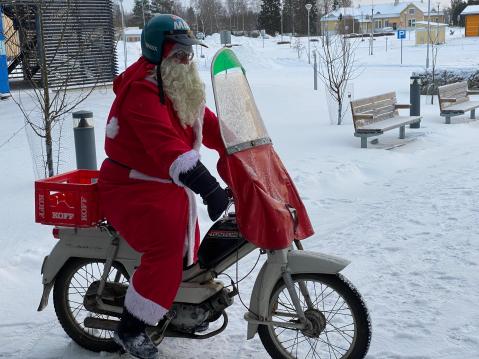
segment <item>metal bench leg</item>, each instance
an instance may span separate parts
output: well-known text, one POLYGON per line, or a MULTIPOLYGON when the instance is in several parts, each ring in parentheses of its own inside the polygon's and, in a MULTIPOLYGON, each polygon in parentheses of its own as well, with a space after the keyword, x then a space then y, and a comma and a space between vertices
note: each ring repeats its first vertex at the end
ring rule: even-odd
POLYGON ((451 117, 450 116, 446 116, 445 119, 445 123, 447 124, 451 124, 451 117))
POLYGON ((405 137, 405 126, 400 126, 399 134, 399 138, 402 139, 406 138, 405 137))
POLYGON ((367 139, 369 139, 365 136, 361 136, 361 148, 367 148, 367 139))
POLYGON ((473 109, 471 110, 470 119, 475 119, 475 109, 473 109))

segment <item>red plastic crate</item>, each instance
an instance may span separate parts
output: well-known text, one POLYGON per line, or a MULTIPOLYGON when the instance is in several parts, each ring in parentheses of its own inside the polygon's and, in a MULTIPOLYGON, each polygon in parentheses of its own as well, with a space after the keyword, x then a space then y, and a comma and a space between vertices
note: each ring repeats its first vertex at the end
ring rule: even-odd
POLYGON ((35 181, 35 221, 42 224, 75 227, 91 227, 96 225, 100 219, 99 203, 98 198, 98 182, 99 171, 89 170, 75 170, 46 179, 35 181))

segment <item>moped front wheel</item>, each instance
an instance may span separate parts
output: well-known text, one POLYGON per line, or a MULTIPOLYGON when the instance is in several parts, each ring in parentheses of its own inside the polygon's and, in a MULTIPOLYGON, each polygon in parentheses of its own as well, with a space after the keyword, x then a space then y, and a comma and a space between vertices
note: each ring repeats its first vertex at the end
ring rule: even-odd
POLYGON ((365 357, 369 348, 371 336, 371 326, 368 311, 364 302, 356 288, 340 274, 333 275, 323 274, 297 274, 292 276, 294 286, 309 325, 308 329, 286 328, 290 324, 300 324, 300 320, 288 290, 283 280, 279 280, 269 300, 269 307, 268 320, 278 323, 283 322, 288 325, 259 325, 258 332, 261 340, 266 350, 273 359, 305 359, 309 358, 334 359, 360 359, 365 357))
MULTIPOLYGON (((84 323, 85 317, 90 317, 102 319, 118 319, 106 315, 94 313, 89 311, 84 307, 83 303, 85 295, 90 285, 94 282, 100 280, 104 270, 104 261, 93 259, 74 259, 67 262, 56 278, 53 293, 54 308, 60 323, 67 334, 79 345, 89 350, 97 352, 103 351, 110 352, 118 351, 120 348, 113 340, 113 332, 105 330, 95 329, 85 327, 84 323)), ((106 282, 112 282, 128 284, 128 276, 124 268, 119 264, 113 263, 106 282)))

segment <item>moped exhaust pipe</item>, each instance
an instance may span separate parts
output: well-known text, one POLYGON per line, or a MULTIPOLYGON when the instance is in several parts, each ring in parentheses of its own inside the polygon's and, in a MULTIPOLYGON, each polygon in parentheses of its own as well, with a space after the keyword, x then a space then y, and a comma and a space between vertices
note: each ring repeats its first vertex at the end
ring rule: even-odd
POLYGON ((88 317, 84 319, 84 324, 86 328, 98 329, 103 330, 112 331, 116 331, 118 326, 119 322, 118 320, 112 320, 96 318, 90 317, 88 317))

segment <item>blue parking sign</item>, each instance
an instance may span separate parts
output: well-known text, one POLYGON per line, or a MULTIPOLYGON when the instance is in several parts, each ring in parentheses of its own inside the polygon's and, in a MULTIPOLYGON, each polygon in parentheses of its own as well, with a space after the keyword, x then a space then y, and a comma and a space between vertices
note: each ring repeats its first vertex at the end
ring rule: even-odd
POLYGON ((397 33, 397 39, 405 39, 406 37, 406 31, 404 30, 398 30, 397 33))

